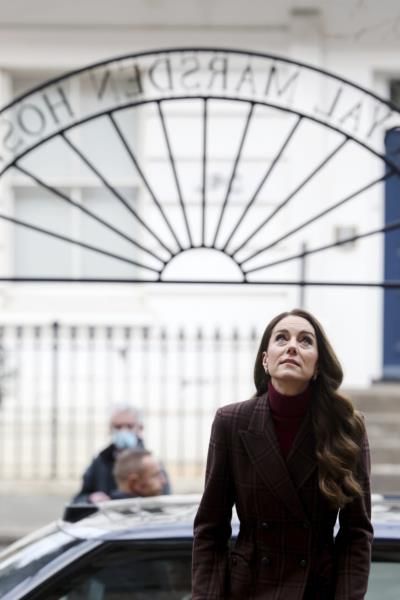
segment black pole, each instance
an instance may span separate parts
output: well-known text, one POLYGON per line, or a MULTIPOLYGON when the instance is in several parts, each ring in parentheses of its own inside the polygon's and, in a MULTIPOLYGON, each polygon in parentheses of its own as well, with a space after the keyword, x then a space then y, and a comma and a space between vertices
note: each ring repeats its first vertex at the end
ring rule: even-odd
POLYGON ((59 380, 59 362, 58 358, 59 350, 59 322, 54 322, 51 327, 52 327, 52 384, 51 407, 50 434, 50 448, 51 456, 50 479, 54 481, 57 477, 58 467, 58 402, 59 380))
POLYGON ((301 245, 300 269, 300 281, 299 286, 300 284, 299 297, 299 308, 305 308, 305 288, 306 282, 305 284, 306 276, 306 256, 307 246, 304 241, 301 245))

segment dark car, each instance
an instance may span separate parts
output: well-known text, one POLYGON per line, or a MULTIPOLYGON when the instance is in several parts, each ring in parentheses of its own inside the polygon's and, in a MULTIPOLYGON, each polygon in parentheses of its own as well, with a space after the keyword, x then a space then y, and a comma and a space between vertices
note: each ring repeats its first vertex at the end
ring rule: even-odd
MULTIPOLYGON (((156 498, 105 502, 97 512, 86 517, 79 513, 80 508, 73 508, 68 517, 72 521, 82 517, 74 523, 60 520, 12 545, 0 554, 0 599, 8 600, 189 600, 191 596, 190 572, 191 568, 192 524, 198 501, 198 496, 169 496, 156 498)), ((367 600, 400 600, 400 499, 387 499, 377 498, 374 503, 373 516, 375 531, 372 572, 367 600)), ((93 507, 86 507, 87 512, 93 512, 93 507)), ((238 531, 234 523, 234 534, 238 531)))

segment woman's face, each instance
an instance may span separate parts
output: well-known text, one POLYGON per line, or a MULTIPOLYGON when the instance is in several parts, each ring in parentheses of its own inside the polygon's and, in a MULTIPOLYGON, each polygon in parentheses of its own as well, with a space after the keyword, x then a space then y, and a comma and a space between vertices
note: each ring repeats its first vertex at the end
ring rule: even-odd
POLYGON ((263 365, 267 366, 273 386, 282 393, 293 395, 300 393, 306 389, 310 381, 317 371, 318 351, 315 331, 312 325, 304 318, 292 314, 280 320, 274 327, 268 346, 267 351, 263 353, 263 365))

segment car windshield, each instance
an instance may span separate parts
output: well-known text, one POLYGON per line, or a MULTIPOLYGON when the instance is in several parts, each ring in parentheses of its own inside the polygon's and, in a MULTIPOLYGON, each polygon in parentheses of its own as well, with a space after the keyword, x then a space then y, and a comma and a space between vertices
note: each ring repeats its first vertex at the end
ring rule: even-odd
POLYGON ((58 529, 57 525, 53 524, 40 530, 31 536, 27 536, 22 542, 18 542, 5 549, 0 555, 0 598, 24 581, 35 575, 45 566, 51 561, 64 553, 71 548, 82 543, 82 541, 75 539, 58 529))

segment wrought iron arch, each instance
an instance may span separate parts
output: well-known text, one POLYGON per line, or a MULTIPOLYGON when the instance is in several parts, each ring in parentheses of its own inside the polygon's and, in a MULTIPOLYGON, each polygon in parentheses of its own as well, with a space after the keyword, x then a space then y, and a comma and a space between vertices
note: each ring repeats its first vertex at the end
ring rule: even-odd
MULTIPOLYGON (((375 223, 332 240, 320 228, 329 216, 363 198, 390 179, 400 177, 399 161, 395 155, 387 156, 383 149, 384 130, 400 126, 400 111, 396 106, 352 82, 303 63, 272 55, 213 48, 177 48, 128 55, 98 63, 51 80, 18 97, 0 111, 0 184, 12 170, 48 195, 62 201, 132 249, 133 254, 116 251, 112 242, 96 244, 84 235, 72 235, 1 209, 0 220, 128 266, 133 270, 125 276, 41 276, 39 263, 37 275, 1 277, 3 281, 155 282, 346 286, 400 288, 400 282, 331 276, 320 269, 322 277, 305 280, 303 271, 296 275, 274 270, 275 276, 267 277, 271 270, 318 255, 400 229, 400 221, 384 224, 378 213, 375 223), (117 224, 109 213, 105 216, 73 198, 63 185, 53 183, 51 172, 42 173, 46 150, 51 163, 55 140, 62 151, 57 168, 73 159, 91 174, 98 188, 108 193, 108 202, 122 208, 131 224, 120 219, 117 224), (107 127, 110 135, 105 141, 113 145, 102 157, 117 161, 114 149, 124 155, 147 202, 127 198, 121 185, 96 164, 97 145, 86 151, 76 136, 88 126, 107 127), (140 132, 133 136, 121 117, 128 115, 138 123, 137 112, 145 110, 163 145, 161 192, 157 175, 150 176, 146 165, 154 159, 142 155, 140 132), (332 202, 322 201, 317 192, 336 178, 343 180, 348 165, 344 157, 350 145, 359 170, 374 163, 375 177, 363 172, 354 189, 346 189, 332 202), (192 257, 198 255, 193 275, 173 276, 174 267, 183 255, 192 257), (286 157, 300 150, 300 171, 290 187, 287 183, 286 157), (211 263, 221 261, 218 272, 228 275, 207 278, 207 269, 200 274, 205 250, 212 255, 211 263), (90 90, 90 104, 77 109, 71 90, 75 84, 90 90), (327 141, 324 153, 305 149, 309 140, 322 132, 327 141), (188 193, 184 186, 188 170, 193 172, 198 184, 188 193), (311 98, 309 90, 324 88, 325 105, 311 98), (212 131, 226 118, 228 128, 215 142, 212 131), (253 151, 266 133, 268 157, 253 151), (308 196, 314 199, 293 207, 313 184, 317 189, 308 196), (182 132, 182 118, 189 111, 192 128, 182 132), (275 176, 273 191, 264 192, 275 176), (187 145, 189 156, 182 151, 182 138, 187 145), (215 165, 223 164, 223 176, 215 165), (226 156, 217 154, 225 146, 226 156), (326 237, 325 244, 314 241, 326 237), (163 176, 168 183, 163 190, 163 176)), ((99 133, 98 146, 104 141, 99 133)), ((342 214, 339 222, 347 224, 342 214)))

